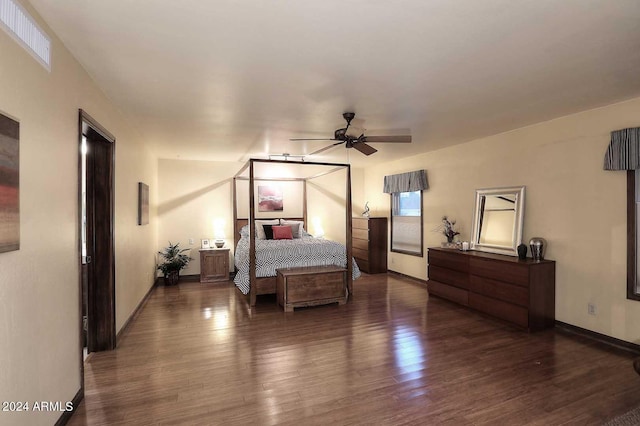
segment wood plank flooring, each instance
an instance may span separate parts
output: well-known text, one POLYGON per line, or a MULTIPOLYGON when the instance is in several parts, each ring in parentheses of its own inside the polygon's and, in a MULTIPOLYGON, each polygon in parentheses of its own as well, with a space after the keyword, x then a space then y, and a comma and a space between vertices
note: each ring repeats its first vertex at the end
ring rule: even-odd
POLYGON ((114 351, 93 354, 85 365, 85 398, 68 424, 73 425, 175 425, 370 424, 393 425, 403 424, 514 425, 600 424, 640 404, 640 379, 632 369, 633 355, 555 330, 529 334, 435 297, 429 298, 425 287, 396 275, 365 275, 354 283, 355 298, 345 305, 326 305, 285 313, 275 305, 275 297, 259 297, 257 306, 251 311, 232 284, 181 283, 178 287, 157 287, 114 351))

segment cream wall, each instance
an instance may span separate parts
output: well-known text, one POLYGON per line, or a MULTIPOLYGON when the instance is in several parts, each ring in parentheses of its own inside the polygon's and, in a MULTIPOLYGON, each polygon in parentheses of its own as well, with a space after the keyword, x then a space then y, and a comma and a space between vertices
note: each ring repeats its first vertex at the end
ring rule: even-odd
POLYGON ((346 224, 346 168, 332 173, 312 179, 307 181, 307 200, 308 206, 309 228, 310 233, 317 234, 317 223, 320 223, 324 231, 324 238, 330 240, 345 244, 346 224))
MULTIPOLYGON (((70 401, 80 388, 80 313, 78 224, 78 108, 84 109, 116 137, 115 198, 116 317, 118 331, 153 283, 154 251, 156 245, 155 210, 152 204, 151 225, 137 227, 137 181, 143 181, 156 188, 156 163, 143 141, 123 116, 107 99, 44 23, 38 22, 52 37, 52 72, 48 72, 4 32, 0 31, 0 111, 20 122, 20 188, 21 250, 0 254, 0 401, 70 401)), ((61 416, 60 412, 2 413, 0 423, 4 425, 51 425, 61 416)), ((152 191, 151 202, 156 200, 152 191)))
MULTIPOLYGON (((319 221, 325 233, 325 238, 345 244, 346 224, 346 170, 340 170, 308 181, 308 197, 309 225, 310 233, 316 234, 315 222, 319 221)), ((365 201, 363 197, 364 179, 364 169, 350 167, 352 194, 352 216, 360 217, 364 209, 365 201)))
POLYGON ((365 204, 370 200, 365 199, 364 184, 365 173, 363 168, 357 168, 351 167, 352 198, 352 210, 353 216, 361 217, 365 209, 365 204))
MULTIPOLYGON (((201 239, 212 239, 214 235, 213 221, 218 218, 223 221, 227 244, 233 254, 233 231, 232 186, 233 176, 242 168, 242 163, 175 160, 162 160, 158 161, 158 218, 159 228, 157 249, 160 250, 170 242, 180 243, 180 247, 191 249, 188 253, 193 259, 180 275, 200 275, 199 251, 201 239), (194 245, 189 244, 190 237, 194 240, 194 245)), ((230 270, 234 263, 230 260, 230 270)))
MULTIPOLYGON (((640 343, 640 302, 626 300, 626 172, 603 171, 603 159, 612 130, 640 125, 640 97, 633 100, 564 117, 527 127, 365 170, 364 197, 371 201, 372 214, 389 216, 389 196, 380 191, 384 175, 426 168, 430 187, 424 194, 424 229, 425 247, 440 245, 444 236, 431 231, 437 227, 443 214, 458 220, 462 239, 469 240, 475 189, 521 185, 526 185, 524 225, 524 242, 537 235, 548 240, 547 258, 556 260, 556 319, 571 324, 634 343, 640 343), (595 303, 598 315, 587 315, 587 303, 595 303)), ((426 280, 426 255, 422 258, 389 252, 389 269, 426 280)))

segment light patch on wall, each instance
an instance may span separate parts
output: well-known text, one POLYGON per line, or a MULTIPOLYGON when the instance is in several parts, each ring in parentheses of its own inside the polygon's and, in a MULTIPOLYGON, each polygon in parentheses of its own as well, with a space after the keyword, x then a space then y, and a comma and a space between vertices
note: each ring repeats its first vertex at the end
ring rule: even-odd
POLYGON ((296 176, 296 170, 299 170, 295 166, 287 164, 281 163, 254 163, 254 176, 264 179, 273 179, 294 178, 300 176, 296 176))
POLYGON ((323 228, 322 224, 322 220, 320 217, 316 216, 315 218, 314 216, 312 223, 313 223, 313 227, 312 234, 317 238, 323 238, 325 234, 324 228, 323 228))

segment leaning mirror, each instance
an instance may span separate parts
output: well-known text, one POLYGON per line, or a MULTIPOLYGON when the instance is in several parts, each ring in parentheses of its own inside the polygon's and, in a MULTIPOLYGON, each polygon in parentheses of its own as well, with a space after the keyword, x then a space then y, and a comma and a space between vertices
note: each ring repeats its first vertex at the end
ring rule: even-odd
POLYGON ((476 190, 474 214, 472 226, 471 249, 481 251, 517 256, 517 247, 522 240, 525 186, 516 187, 481 189, 476 190))

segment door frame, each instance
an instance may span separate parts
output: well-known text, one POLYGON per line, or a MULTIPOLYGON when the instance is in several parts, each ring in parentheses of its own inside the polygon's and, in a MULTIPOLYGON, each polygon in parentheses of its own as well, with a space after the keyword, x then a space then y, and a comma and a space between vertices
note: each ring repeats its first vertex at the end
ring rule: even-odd
MULTIPOLYGON (((115 289, 115 241, 114 236, 115 214, 115 199, 114 195, 115 175, 115 137, 87 113, 83 109, 79 109, 78 130, 78 242, 79 302, 80 322, 79 329, 81 342, 83 337, 83 300, 84 292, 83 288, 82 271, 83 266, 82 261, 82 203, 83 199, 82 188, 82 143, 85 125, 89 127, 111 144, 110 155, 110 160, 111 178, 109 187, 110 209, 109 218, 110 222, 109 251, 111 275, 111 279, 106 290, 112 300, 106 301, 110 306, 111 318, 109 326, 110 332, 110 344, 108 349, 115 349, 116 345, 115 289)), ((83 394, 84 392, 84 365, 83 348, 82 343, 80 348, 81 380, 81 388, 83 394)))

